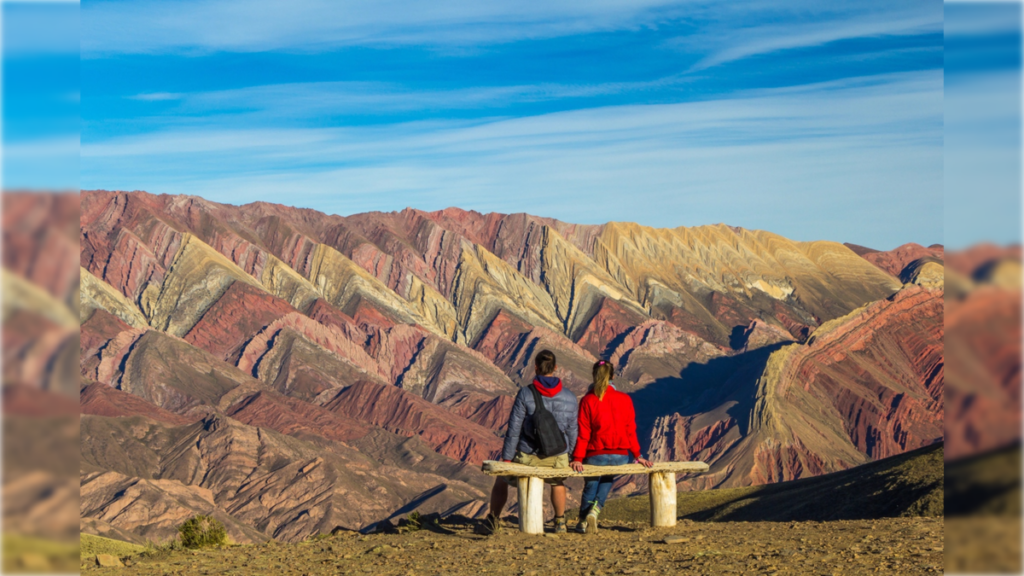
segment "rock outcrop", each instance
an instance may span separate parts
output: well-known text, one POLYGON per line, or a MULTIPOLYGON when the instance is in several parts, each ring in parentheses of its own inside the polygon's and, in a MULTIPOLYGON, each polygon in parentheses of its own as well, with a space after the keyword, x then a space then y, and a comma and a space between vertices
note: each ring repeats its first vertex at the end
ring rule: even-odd
MULTIPOLYGON (((911 285, 888 299, 876 302, 821 326, 805 344, 777 343, 740 356, 715 360, 702 370, 690 369, 682 373, 683 394, 670 388, 661 393, 661 403, 678 402, 684 410, 663 411, 654 417, 650 441, 653 453, 663 458, 704 460, 712 464, 711 473, 684 483, 695 488, 768 483, 825 473, 931 444, 943 439, 943 304, 941 294, 911 285), (724 381, 716 391, 701 391, 701 380, 724 381), (690 370, 696 383, 686 382, 690 370)), ((654 383, 641 393, 649 404, 656 399, 654 383)))
POLYGON ((924 258, 933 258, 941 263, 944 257, 944 249, 942 245, 935 245, 926 247, 913 243, 908 243, 888 251, 880 251, 851 244, 844 244, 869 262, 886 272, 895 277, 900 277, 909 264, 924 258))

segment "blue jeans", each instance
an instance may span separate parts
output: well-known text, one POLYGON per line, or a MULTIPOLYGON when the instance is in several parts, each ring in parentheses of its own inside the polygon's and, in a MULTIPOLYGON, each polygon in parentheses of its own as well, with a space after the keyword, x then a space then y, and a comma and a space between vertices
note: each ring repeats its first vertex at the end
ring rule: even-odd
MULTIPOLYGON (((603 508, 616 476, 603 476, 599 477, 591 477, 586 479, 581 502, 581 508, 580 517, 586 515, 594 504, 598 504, 599 510, 603 508)), ((583 460, 584 464, 600 466, 611 466, 628 464, 631 456, 625 455, 607 454, 587 457, 583 460)))

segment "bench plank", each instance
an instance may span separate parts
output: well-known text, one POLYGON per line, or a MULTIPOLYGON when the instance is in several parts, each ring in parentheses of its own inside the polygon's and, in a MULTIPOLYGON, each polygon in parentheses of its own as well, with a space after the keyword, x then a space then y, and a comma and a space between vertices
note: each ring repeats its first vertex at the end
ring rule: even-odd
POLYGON ((558 469, 537 467, 498 461, 483 461, 482 470, 485 474, 495 476, 508 476, 546 478, 588 477, 611 475, 634 474, 648 474, 658 472, 670 472, 695 473, 706 472, 709 468, 707 464, 702 462, 656 462, 652 468, 647 468, 639 464, 631 464, 616 466, 600 466, 584 465, 584 473, 578 473, 569 468, 558 469))

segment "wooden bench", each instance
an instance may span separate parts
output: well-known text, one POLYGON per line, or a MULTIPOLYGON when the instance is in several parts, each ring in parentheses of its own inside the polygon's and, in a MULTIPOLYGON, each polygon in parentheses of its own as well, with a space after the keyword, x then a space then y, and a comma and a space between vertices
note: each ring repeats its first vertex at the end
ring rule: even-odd
POLYGON ((519 520, 520 531, 529 534, 542 534, 544 522, 543 515, 543 480, 547 478, 591 477, 608 475, 649 474, 649 493, 651 505, 651 523, 653 527, 675 527, 677 514, 676 499, 676 473, 699 473, 708 471, 708 464, 701 462, 677 462, 655 463, 651 469, 638 464, 614 466, 598 466, 584 465, 583 473, 578 473, 569 468, 544 468, 497 461, 484 461, 481 471, 490 476, 512 476, 518 478, 519 520))

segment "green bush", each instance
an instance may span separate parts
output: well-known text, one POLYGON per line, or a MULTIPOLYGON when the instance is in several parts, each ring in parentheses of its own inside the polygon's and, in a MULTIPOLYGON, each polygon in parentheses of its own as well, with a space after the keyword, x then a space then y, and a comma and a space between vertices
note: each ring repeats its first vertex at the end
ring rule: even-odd
POLYGON ((198 515, 189 519, 178 528, 181 543, 184 547, 193 549, 211 546, 223 546, 226 542, 227 536, 223 524, 211 516, 198 515))
POLYGON ((408 516, 408 520, 407 524, 411 531, 416 531, 422 529, 421 516, 418 511, 412 511, 408 516))

